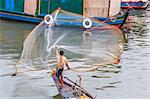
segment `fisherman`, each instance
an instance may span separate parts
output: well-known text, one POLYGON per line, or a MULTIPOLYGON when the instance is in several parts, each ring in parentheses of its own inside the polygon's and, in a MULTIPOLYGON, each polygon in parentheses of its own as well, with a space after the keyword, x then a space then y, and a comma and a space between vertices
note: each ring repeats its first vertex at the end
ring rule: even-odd
POLYGON ((60 80, 58 81, 62 84, 60 85, 63 85, 63 77, 62 73, 64 69, 64 65, 66 65, 69 71, 70 68, 69 67, 67 58, 64 56, 64 51, 60 50, 59 52, 58 47, 58 46, 55 47, 56 53, 57 62, 56 69, 56 77, 60 80))

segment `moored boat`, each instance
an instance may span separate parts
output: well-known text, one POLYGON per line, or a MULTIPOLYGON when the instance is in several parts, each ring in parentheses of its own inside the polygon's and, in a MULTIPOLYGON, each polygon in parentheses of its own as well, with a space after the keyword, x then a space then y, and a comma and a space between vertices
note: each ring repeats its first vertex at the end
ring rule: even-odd
POLYGON ((41 22, 43 17, 47 14, 51 13, 59 7, 63 9, 64 10, 75 13, 83 15, 90 17, 93 17, 103 22, 113 25, 119 25, 124 24, 124 20, 126 20, 126 13, 119 15, 117 14, 120 12, 120 8, 121 0, 117 0, 117 3, 116 0, 105 0, 105 2, 102 0, 91 2, 91 0, 83 0, 79 1, 75 0, 68 1, 70 0, 59 0, 61 1, 55 0, 57 1, 49 0, 15 0, 17 1, 11 0, 2 0, 4 1, 0 1, 0 18, 4 18, 16 20, 23 21, 38 23, 41 22), (90 6, 89 4, 90 2, 90 6), (76 7, 77 6, 79 7, 76 7))
POLYGON ((141 9, 147 8, 148 4, 149 6, 149 1, 147 0, 122 0, 121 4, 121 8, 128 8, 141 9))

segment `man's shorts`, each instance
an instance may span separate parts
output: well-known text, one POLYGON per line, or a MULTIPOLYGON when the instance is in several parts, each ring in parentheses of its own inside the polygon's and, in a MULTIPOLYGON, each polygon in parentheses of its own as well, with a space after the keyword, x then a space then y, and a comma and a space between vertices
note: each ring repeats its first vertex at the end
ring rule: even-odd
POLYGON ((64 68, 60 69, 57 69, 56 76, 58 79, 59 77, 62 73, 64 68))

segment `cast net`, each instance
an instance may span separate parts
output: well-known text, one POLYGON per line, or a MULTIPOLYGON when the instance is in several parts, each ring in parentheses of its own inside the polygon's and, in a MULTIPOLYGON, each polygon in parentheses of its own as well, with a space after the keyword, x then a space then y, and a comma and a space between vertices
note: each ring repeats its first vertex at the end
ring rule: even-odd
POLYGON ((88 17, 72 13, 59 9, 55 10, 52 14, 47 16, 44 21, 43 21, 38 25, 34 28, 24 41, 22 54, 20 58, 19 63, 23 67, 33 70, 45 68, 47 68, 47 66, 55 67, 56 63, 55 51, 55 47, 56 45, 62 50, 63 50, 65 55, 68 59, 70 67, 73 70, 79 72, 89 71, 97 68, 98 67, 102 65, 118 63, 123 50, 124 41, 122 32, 117 28, 108 25, 98 21, 97 20, 88 18, 88 17))

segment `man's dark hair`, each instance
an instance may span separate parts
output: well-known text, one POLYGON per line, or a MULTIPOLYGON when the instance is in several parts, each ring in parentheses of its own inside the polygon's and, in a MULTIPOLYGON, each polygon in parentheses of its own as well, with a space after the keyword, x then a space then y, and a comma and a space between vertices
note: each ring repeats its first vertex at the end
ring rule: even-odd
POLYGON ((64 51, 60 50, 59 54, 62 55, 64 55, 64 51))

